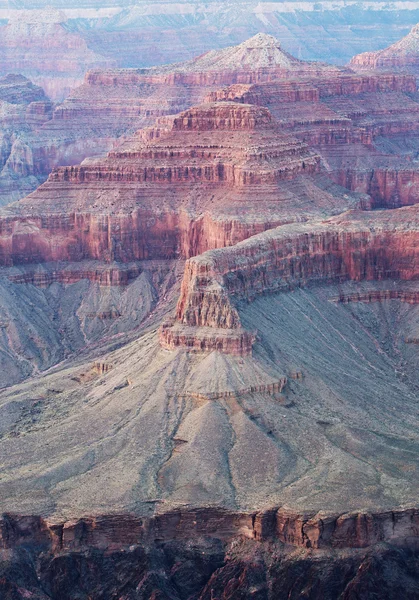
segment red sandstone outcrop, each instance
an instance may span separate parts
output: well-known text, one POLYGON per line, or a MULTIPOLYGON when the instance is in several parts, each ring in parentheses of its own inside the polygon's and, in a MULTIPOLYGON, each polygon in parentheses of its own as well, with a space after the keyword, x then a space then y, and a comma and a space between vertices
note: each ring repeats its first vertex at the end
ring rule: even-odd
POLYGON ((353 191, 371 195, 373 208, 392 208, 416 203, 419 198, 417 179, 416 150, 418 146, 419 126, 419 106, 416 96, 416 83, 413 75, 401 74, 354 74, 338 73, 332 77, 325 75, 314 78, 294 79, 249 85, 233 85, 209 94, 207 99, 246 102, 268 107, 282 129, 289 132, 316 149, 331 177, 340 185, 353 191))
MULTIPOLYGON (((38 135, 15 149, 15 164, 21 164, 28 174, 42 181, 56 165, 76 165, 88 156, 101 154, 114 147, 116 138, 124 134, 130 135, 139 128, 153 124, 156 118, 177 113, 203 101, 228 100, 267 106, 282 128, 309 144, 318 146, 363 144, 371 149, 375 137, 417 131, 418 103, 406 95, 415 92, 415 78, 403 75, 377 74, 354 75, 351 71, 318 63, 309 63, 295 59, 280 48, 279 42, 270 36, 259 35, 238 46, 212 52, 187 62, 148 69, 127 69, 95 70, 88 73, 82 86, 77 89, 54 111, 53 118, 42 126, 38 135), (222 85, 232 86, 220 91, 222 85)), ((323 155, 335 181, 340 181, 348 170, 334 159, 334 151, 326 148, 323 155)), ((393 171, 397 168, 385 159, 382 167, 393 171)), ((371 193, 359 185, 359 192, 371 193)), ((381 198, 377 198, 375 205, 380 206, 381 198)))
MULTIPOLYGON (((11 196, 9 201, 23 196, 36 187, 38 183, 45 180, 53 167, 61 165, 76 165, 86 157, 103 154, 114 146, 117 138, 125 134, 130 135, 141 127, 153 124, 156 118, 164 115, 175 114, 203 101, 206 96, 221 85, 231 84, 237 81, 256 82, 298 75, 335 77, 343 70, 323 64, 299 61, 282 50, 277 40, 271 36, 259 35, 238 46, 210 53, 187 62, 149 69, 108 69, 94 70, 88 73, 83 84, 71 93, 65 101, 55 109, 52 119, 43 125, 36 135, 25 139, 14 151, 14 165, 20 164, 27 174, 27 184, 19 195, 11 196), (29 188, 30 176, 34 183, 29 188)), ((47 30, 62 26, 48 22, 43 26, 47 30)))
POLYGON ((374 52, 367 52, 354 56, 350 62, 350 66, 357 70, 370 70, 374 69, 381 70, 400 70, 413 73, 416 75, 419 73, 419 25, 415 25, 409 33, 409 34, 394 44, 382 50, 374 52))
POLYGON ((419 511, 413 508, 402 509, 377 513, 354 513, 335 515, 294 512, 283 508, 277 508, 251 513, 236 512, 214 507, 208 507, 195 510, 173 510, 150 518, 131 515, 106 515, 58 523, 51 523, 41 517, 4 514, 0 524, 0 547, 5 550, 25 545, 41 546, 56 553, 67 551, 79 551, 91 548, 103 550, 122 550, 136 544, 143 544, 157 539, 161 542, 193 538, 197 536, 211 536, 226 541, 237 536, 241 536, 262 541, 275 539, 293 546, 317 549, 322 548, 363 548, 382 542, 413 548, 417 547, 418 539, 419 511))
MULTIPOLYGON (((219 329, 234 333, 241 331, 240 317, 233 303, 236 298, 250 301, 258 294, 289 289, 323 281, 331 282, 392 279, 397 280, 416 280, 419 276, 419 252, 418 207, 401 210, 393 219, 387 212, 349 214, 319 224, 283 226, 247 240, 230 248, 206 252, 202 255, 192 258, 187 262, 173 329, 164 325, 159 333, 164 346, 181 346, 185 341, 182 331, 182 326, 186 327, 190 339, 194 327, 198 338, 201 327, 206 331, 206 344, 203 350, 207 350, 211 345, 209 333, 213 327, 214 335, 212 349, 220 338, 219 329)), ((241 347, 243 354, 249 353, 249 345, 241 347)), ((222 350, 229 353, 229 345, 225 343, 222 350)))
POLYGON ((26 199, 5 209, 0 220, 0 261, 6 265, 45 261, 96 259, 126 262, 143 259, 189 257, 210 249, 234 244, 250 236, 283 223, 310 218, 315 214, 338 213, 363 199, 348 195, 320 176, 320 158, 306 144, 281 132, 266 108, 229 102, 223 102, 193 108, 175 117, 161 118, 155 127, 138 133, 102 160, 88 161, 77 167, 64 167, 54 170, 47 183, 26 199))

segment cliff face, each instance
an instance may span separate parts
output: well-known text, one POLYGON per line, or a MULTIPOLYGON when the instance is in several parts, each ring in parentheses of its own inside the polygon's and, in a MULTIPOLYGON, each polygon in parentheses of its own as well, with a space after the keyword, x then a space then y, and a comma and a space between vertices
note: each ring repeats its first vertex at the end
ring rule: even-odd
POLYGON ((419 71, 419 26, 415 25, 405 37, 385 49, 374 52, 367 52, 354 56, 350 62, 350 66, 357 70, 399 70, 417 75, 419 71))
POLYGON ((363 200, 349 195, 320 176, 320 159, 306 144, 281 132, 266 108, 229 102, 222 102, 193 108, 175 117, 160 119, 155 127, 140 132, 109 154, 106 159, 86 162, 77 167, 64 167, 54 170, 47 183, 26 199, 4 210, 0 225, 0 252, 3 265, 21 264, 26 262, 93 259, 126 261, 159 258, 189 257, 209 249, 230 245, 279 224, 307 218, 317 211, 323 215, 338 212, 363 200), (313 206, 313 198, 319 198, 318 206, 313 206))
MULTIPOLYGON (((397 135, 408 135, 415 140, 417 136, 418 104, 414 96, 415 82, 411 75, 355 75, 349 70, 318 63, 300 61, 281 49, 278 39, 265 35, 258 35, 238 46, 207 53, 188 62, 147 69, 105 69, 89 71, 84 82, 62 104, 55 108, 52 119, 43 124, 35 136, 28 136, 14 147, 11 161, 15 170, 27 173, 27 181, 36 177, 36 183, 45 179, 54 166, 79 164, 86 156, 99 155, 111 149, 120 135, 130 135, 141 127, 148 126, 166 115, 175 114, 203 101, 228 100, 267 106, 284 131, 291 133, 321 152, 325 163, 336 182, 346 181, 351 190, 373 195, 375 206, 386 206, 385 190, 362 185, 346 164, 353 153, 363 161, 365 149, 373 162, 369 172, 377 168, 393 173, 399 169, 398 161, 387 152, 373 152, 378 140, 387 147, 397 135), (334 146, 348 146, 343 159, 334 146), (362 144, 361 149, 354 149, 356 144, 362 144)), ((5 200, 17 198, 18 190, 14 196, 5 196, 5 200)), ((404 193, 402 189, 396 193, 402 198, 404 193)), ((24 187, 21 196, 31 188, 24 187)), ((370 166, 367 162, 362 173, 370 166)), ((393 199, 390 204, 400 205, 393 199)), ((410 157, 414 160, 414 147, 410 157)), ((406 202, 416 202, 415 197, 406 202)))
MULTIPOLYGON (((14 164, 21 164, 21 171, 26 171, 35 183, 24 186, 20 194, 17 188, 15 195, 5 195, 4 203, 24 196, 48 176, 54 166, 79 164, 85 157, 103 154, 116 144, 116 139, 124 134, 129 135, 142 127, 153 124, 155 119, 163 115, 175 114, 203 101, 206 96, 220 86, 241 81, 246 83, 272 80, 290 75, 315 77, 322 75, 332 77, 339 74, 343 69, 321 64, 317 65, 297 60, 281 49, 278 40, 270 36, 259 35, 237 46, 210 53, 187 62, 150 69, 94 69, 86 75, 83 85, 75 89, 64 102, 55 108, 51 119, 38 130, 36 136, 27 136, 14 149, 14 164)), ((51 48, 50 53, 55 52, 57 42, 64 36, 71 47, 66 54, 69 59, 78 49, 77 40, 52 18, 44 24, 37 23, 24 34, 29 40, 33 30, 41 36, 42 42, 51 48), (49 44, 42 36, 44 30, 55 39, 49 44), (58 28, 61 33, 56 35, 54 28, 58 28)), ((59 81, 57 74, 53 74, 52 81, 59 81)), ((35 50, 37 56, 42 56, 41 52, 35 50)), ((23 22, 16 29, 25 27, 23 22)), ((30 57, 26 52, 25 58, 30 61, 30 57)), ((62 68, 71 69, 63 64, 62 68)))
POLYGON ((349 598, 354 594, 361 594, 367 600, 371 599, 377 586, 392 600, 396 600, 398 594, 409 600, 414 600, 417 586, 416 568, 418 560, 417 551, 378 546, 361 551, 338 551, 317 553, 310 550, 293 552, 277 543, 254 543, 237 539, 231 540, 231 545, 224 544, 217 538, 212 537, 206 540, 193 538, 188 545, 178 541, 154 544, 147 547, 135 545, 124 551, 113 550, 105 552, 96 550, 80 552, 76 550, 55 555, 49 552, 39 553, 33 552, 28 556, 18 551, 9 552, 8 560, 3 562, 0 589, 5 600, 26 598, 30 593, 34 598, 73 599, 84 594, 95 600, 102 597, 123 594, 127 599, 146 600, 153 598, 184 600, 192 596, 200 600, 208 600, 215 597, 231 600, 239 598, 249 599, 256 594, 262 600, 285 597, 296 600, 309 591, 312 600, 331 600, 339 596, 349 598))
MULTIPOLYGON (((176 315, 178 326, 171 329, 167 326, 162 328, 161 337, 163 345, 175 346, 188 345, 182 338, 182 326, 186 326, 189 336, 194 335, 189 328, 196 328, 197 336, 201 326, 209 338, 208 328, 213 329, 213 348, 221 348, 219 330, 225 330, 225 339, 236 330, 242 330, 238 312, 232 303, 232 298, 251 300, 258 294, 326 281, 365 280, 415 280, 419 277, 417 249, 417 209, 413 208, 397 215, 393 220, 385 213, 376 213, 372 216, 351 216, 346 220, 339 217, 324 224, 282 227, 254 237, 234 247, 212 252, 190 259, 187 263, 176 315)), ((233 349, 233 353, 247 353, 252 350, 249 344, 245 344, 238 350, 233 349)), ((222 350, 230 352, 226 342, 222 350)), ((212 346, 207 338, 205 349, 212 346)))
POLYGON ((13 199, 20 198, 22 194, 29 193, 39 182, 36 178, 36 171, 30 166, 33 162, 32 153, 24 142, 47 121, 51 118, 53 106, 41 88, 36 86, 23 76, 17 75, 8 75, 0 79, 0 106, 1 110, 0 123, 1 130, 0 135, 0 204, 13 199))
POLYGON ((49 523, 39 517, 4 514, 1 520, 1 550, 14 550, 23 545, 41 548, 55 554, 63 552, 76 552, 88 549, 123 551, 134 545, 145 545, 158 541, 162 543, 199 538, 211 537, 224 542, 240 537, 262 542, 272 540, 298 547, 318 549, 332 549, 367 548, 379 543, 390 543, 397 547, 417 549, 417 528, 419 516, 417 510, 391 511, 373 514, 367 513, 336 515, 324 515, 306 514, 280 509, 270 509, 264 512, 242 513, 210 507, 206 509, 190 510, 175 510, 151 517, 138 517, 126 515, 106 515, 60 523, 49 523))
POLYGON ((415 158, 418 146, 418 105, 416 95, 416 83, 413 76, 402 74, 349 74, 341 73, 330 78, 326 75, 309 80, 292 80, 254 85, 234 85, 210 94, 209 99, 249 102, 268 107, 281 128, 299 138, 318 152, 326 169, 335 182, 353 191, 370 195, 373 208, 391 208, 413 204, 418 201, 415 158))

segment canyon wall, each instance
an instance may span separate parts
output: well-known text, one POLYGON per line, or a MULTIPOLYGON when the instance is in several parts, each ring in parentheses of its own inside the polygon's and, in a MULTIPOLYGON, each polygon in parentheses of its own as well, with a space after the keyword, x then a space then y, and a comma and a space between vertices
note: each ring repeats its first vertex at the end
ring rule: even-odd
POLYGON ((230 512, 214 506, 195 510, 176 510, 152 517, 139 517, 127 515, 106 515, 60 523, 50 523, 41 517, 4 514, 0 523, 0 548, 13 550, 21 545, 39 547, 58 553, 65 551, 80 551, 87 548, 122 550, 130 546, 154 541, 167 542, 174 540, 184 540, 209 536, 226 541, 238 536, 259 541, 274 540, 297 547, 314 548, 363 548, 384 542, 405 547, 418 548, 419 511, 413 508, 375 513, 354 513, 338 515, 320 515, 295 512, 278 508, 252 513, 230 512))
MULTIPOLYGON (((191 259, 187 262, 176 314, 176 322, 173 327, 163 326, 160 333, 163 346, 174 348, 183 345, 182 333, 184 325, 192 338, 194 327, 198 337, 200 328, 205 328, 207 335, 206 350, 211 346, 209 330, 213 329, 214 345, 228 353, 229 349, 227 342, 222 348, 218 330, 224 330, 227 335, 241 329, 240 317, 232 301, 243 299, 250 301, 258 294, 289 289, 314 283, 353 280, 413 280, 419 277, 417 244, 418 234, 413 224, 417 218, 417 209, 406 210, 396 217, 407 220, 393 223, 386 213, 377 213, 368 217, 359 214, 309 226, 285 226, 254 237, 233 247, 209 252, 191 259)), ((233 353, 249 353, 248 344, 234 347, 233 353)))
POLYGON ((418 52, 419 26, 417 23, 407 35, 400 40, 386 48, 373 52, 364 52, 353 57, 350 62, 350 66, 357 70, 399 70, 412 73, 416 75, 419 73, 419 57, 418 52))

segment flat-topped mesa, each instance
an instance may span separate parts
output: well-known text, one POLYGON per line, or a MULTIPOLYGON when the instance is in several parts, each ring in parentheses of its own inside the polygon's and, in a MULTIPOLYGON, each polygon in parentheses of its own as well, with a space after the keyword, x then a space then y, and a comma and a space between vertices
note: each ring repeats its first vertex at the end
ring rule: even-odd
MULTIPOLYGON (((176 322, 174 331, 181 346, 182 328, 195 328, 198 338, 200 328, 205 328, 208 341, 208 328, 213 328, 215 337, 219 329, 233 332, 241 328, 240 317, 233 303, 233 299, 253 300, 259 293, 283 291, 309 284, 321 282, 342 282, 348 280, 413 280, 419 278, 419 210, 416 206, 399 210, 397 215, 384 212, 370 213, 352 212, 343 217, 336 217, 326 222, 308 225, 296 224, 277 228, 251 238, 232 247, 210 251, 187 261, 176 313, 176 322)), ((161 331, 162 344, 167 347, 166 340, 172 335, 168 327, 161 331)), ((229 352, 226 344, 223 351, 229 352)))
POLYGON ((354 56, 349 63, 350 67, 356 70, 369 70, 373 69, 382 70, 401 70, 419 75, 419 23, 412 28, 409 34, 397 42, 386 48, 373 52, 367 52, 354 56))

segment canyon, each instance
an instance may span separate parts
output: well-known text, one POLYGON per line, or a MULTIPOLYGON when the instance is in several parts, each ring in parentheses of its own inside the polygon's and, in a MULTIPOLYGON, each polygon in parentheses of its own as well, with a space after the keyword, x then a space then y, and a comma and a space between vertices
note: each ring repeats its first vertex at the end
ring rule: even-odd
POLYGON ((153 125, 156 119, 185 110, 203 102, 226 100, 267 106, 286 133, 295 135, 312 146, 321 156, 335 182, 354 191, 371 195, 375 208, 385 205, 396 206, 415 202, 416 186, 404 186, 402 178, 415 182, 415 162, 418 144, 416 134, 418 109, 414 76, 403 74, 355 73, 351 69, 301 61, 287 53, 273 36, 259 34, 238 46, 210 52, 185 63, 147 69, 131 69, 93 70, 88 73, 83 84, 74 90, 64 102, 53 107, 51 118, 40 124, 32 135, 21 134, 11 153, 10 165, 17 163, 27 176, 20 191, 17 175, 13 191, 5 190, 0 199, 4 205, 28 193, 30 180, 33 189, 47 178, 53 168, 60 165, 77 165, 86 157, 103 155, 142 128, 153 125), (400 158, 405 161, 401 167, 400 158))
POLYGON ((85 73, 89 67, 99 66, 106 67, 115 63, 90 50, 84 40, 71 32, 67 31, 63 25, 67 20, 65 14, 51 8, 43 11, 20 11, 9 20, 7 24, 0 28, 0 74, 17 73, 31 78, 37 85, 41 85, 49 96, 55 100, 63 100, 73 87, 81 83, 85 73))
POLYGON ((373 599, 377 590, 390 599, 417 597, 419 548, 418 483, 419 414, 417 396, 419 381, 419 201, 417 166, 419 100, 415 75, 397 68, 393 73, 305 62, 290 55, 271 35, 259 34, 239 45, 209 52, 184 63, 146 69, 93 69, 82 85, 60 105, 54 107, 39 88, 22 77, 0 79, 0 95, 23 119, 14 136, 33 135, 51 170, 46 181, 29 195, 0 209, 0 503, 0 594, 6 599, 66 600, 107 598, 180 600, 258 598, 373 599), (56 164, 49 163, 42 147, 56 130, 56 164), (29 115, 36 114, 41 124, 32 130, 29 115), (94 156, 84 157, 86 139, 94 156))
MULTIPOLYGON (((116 62, 119 67, 145 67, 177 61, 184 61, 209 50, 237 44, 259 32, 271 34, 283 40, 287 51, 306 60, 331 60, 344 65, 356 53, 379 50, 400 39, 419 21, 419 11, 415 3, 403 0, 389 4, 377 0, 337 2, 323 1, 287 2, 250 0, 244 3, 233 0, 218 1, 180 0, 176 2, 151 2, 143 0, 116 0, 104 2, 73 2, 71 7, 61 0, 48 2, 65 17, 64 28, 79 39, 78 44, 85 43, 91 52, 116 62)), ((33 14, 43 9, 46 3, 40 0, 11 0, 0 4, 0 17, 6 25, 9 21, 23 20, 23 15, 29 11, 33 14)))

